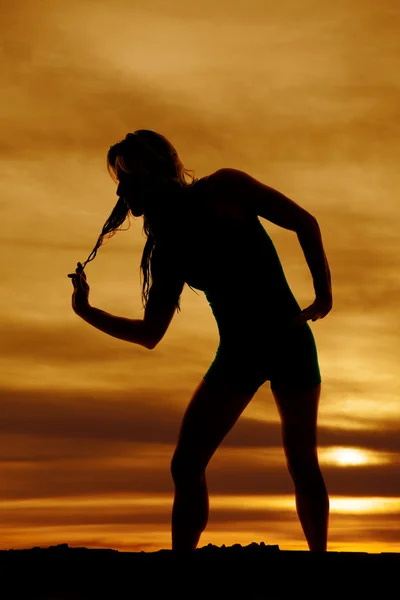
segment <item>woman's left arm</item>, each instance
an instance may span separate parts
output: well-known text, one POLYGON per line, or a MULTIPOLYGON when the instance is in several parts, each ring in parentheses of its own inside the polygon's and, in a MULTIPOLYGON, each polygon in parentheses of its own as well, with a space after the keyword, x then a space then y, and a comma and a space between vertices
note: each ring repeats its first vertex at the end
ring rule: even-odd
POLYGON ((103 332, 107 334, 122 340, 141 345, 146 348, 150 349, 154 347, 151 331, 147 323, 145 324, 144 319, 132 319, 116 316, 94 307, 89 304, 89 294, 90 288, 80 262, 75 272, 67 275, 72 279, 74 289, 72 297, 72 307, 75 313, 88 323, 103 332))
POLYGON ((94 327, 107 334, 119 339, 132 343, 138 344, 148 349, 150 349, 154 347, 150 332, 143 319, 132 319, 116 316, 99 309, 89 305, 77 313, 82 319, 94 327))
POLYGON ((141 345, 148 349, 154 349, 166 332, 175 313, 177 301, 182 291, 184 284, 183 279, 171 275, 168 277, 164 276, 166 272, 160 269, 160 256, 156 254, 152 271, 153 279, 148 298, 143 319, 132 319, 116 316, 94 307, 89 304, 89 294, 90 288, 80 262, 75 273, 70 274, 74 288, 72 299, 72 306, 75 313, 92 326, 107 334, 122 340, 141 345))

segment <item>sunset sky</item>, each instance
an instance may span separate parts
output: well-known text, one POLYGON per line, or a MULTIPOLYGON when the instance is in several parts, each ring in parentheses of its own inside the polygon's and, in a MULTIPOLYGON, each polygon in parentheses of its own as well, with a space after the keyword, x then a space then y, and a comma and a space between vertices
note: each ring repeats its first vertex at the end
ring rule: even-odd
MULTIPOLYGON (((173 492, 170 463, 185 407, 214 356, 218 343, 217 327, 204 295, 184 288, 181 313, 175 316, 161 344, 153 351, 106 336, 77 317, 71 309, 72 283, 66 275, 87 258, 116 201, 116 186, 105 169, 107 148, 134 129, 152 129, 165 135, 174 144, 185 166, 200 178, 222 167, 238 167, 290 197, 318 218, 332 275, 334 309, 326 318, 311 324, 317 344, 323 383, 319 419, 320 461, 331 498, 329 550, 400 551, 400 236, 400 102, 400 9, 397 0, 338 0, 333 3, 311 0, 148 1, 16 0, 2 9, 1 32, 2 76, 0 146, 1 202, 1 276, 0 549, 59 544, 147 551, 171 547, 170 526, 173 492)), ((277 413, 268 382, 260 389, 207 468, 211 517, 199 545, 263 542, 285 549, 308 549, 294 509, 293 486, 283 457, 277 413)), ((139 263, 145 239, 139 219, 106 243, 86 269, 93 305, 118 316, 142 318, 139 263)), ((314 300, 312 279, 295 234, 262 220, 278 251, 290 286, 303 309, 314 300)))

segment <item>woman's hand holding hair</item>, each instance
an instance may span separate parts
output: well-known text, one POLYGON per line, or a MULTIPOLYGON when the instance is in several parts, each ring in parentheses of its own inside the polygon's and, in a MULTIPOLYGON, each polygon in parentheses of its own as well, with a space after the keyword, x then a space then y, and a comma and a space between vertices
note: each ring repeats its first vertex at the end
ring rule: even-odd
POLYGON ((86 279, 86 275, 83 270, 82 264, 79 261, 75 273, 67 274, 72 280, 74 290, 72 296, 72 307, 75 313, 79 316, 90 308, 88 296, 89 296, 90 287, 86 279))

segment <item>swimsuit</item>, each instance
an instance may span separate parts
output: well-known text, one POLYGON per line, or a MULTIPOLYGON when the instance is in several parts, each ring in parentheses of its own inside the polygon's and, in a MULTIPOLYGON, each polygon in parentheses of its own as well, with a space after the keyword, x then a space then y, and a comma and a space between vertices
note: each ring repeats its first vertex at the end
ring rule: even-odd
POLYGON ((221 214, 211 215, 203 207, 202 211, 191 212, 194 217, 186 240, 183 266, 186 283, 204 292, 217 323, 220 341, 214 360, 204 376, 205 381, 241 392, 253 393, 269 379, 272 390, 280 388, 300 390, 309 389, 321 383, 317 351, 313 334, 308 324, 292 329, 286 327, 292 318, 300 313, 301 309, 288 285, 280 260, 272 240, 256 216, 245 221, 221 214))

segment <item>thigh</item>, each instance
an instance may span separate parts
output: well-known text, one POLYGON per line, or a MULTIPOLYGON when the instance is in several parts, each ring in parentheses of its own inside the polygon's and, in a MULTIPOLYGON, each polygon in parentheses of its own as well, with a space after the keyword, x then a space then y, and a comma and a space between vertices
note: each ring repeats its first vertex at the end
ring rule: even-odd
POLYGON ((270 360, 268 354, 268 344, 262 341, 253 344, 245 343, 238 347, 236 340, 231 343, 226 342, 219 345, 217 352, 213 361, 203 378, 214 386, 223 388, 225 390, 229 389, 233 392, 239 392, 243 394, 253 396, 262 384, 263 385, 270 377, 270 360))
POLYGON ((174 456, 175 459, 179 458, 181 462, 186 456, 192 464, 195 460, 201 469, 205 469, 212 456, 224 438, 234 425, 254 395, 254 392, 235 392, 230 387, 218 386, 202 379, 194 393, 185 412, 179 434, 178 441, 174 456))
POLYGON ((300 458, 314 455, 316 451, 317 437, 317 418, 321 386, 319 383, 317 386, 304 390, 271 389, 277 405, 281 420, 283 444, 287 458, 300 458))
POLYGON ((304 390, 306 391, 321 384, 321 376, 319 366, 318 355, 314 337, 311 328, 307 323, 294 330, 284 331, 276 335, 273 341, 273 351, 271 354, 270 370, 271 374, 271 388, 273 391, 286 389, 296 391, 304 390))

